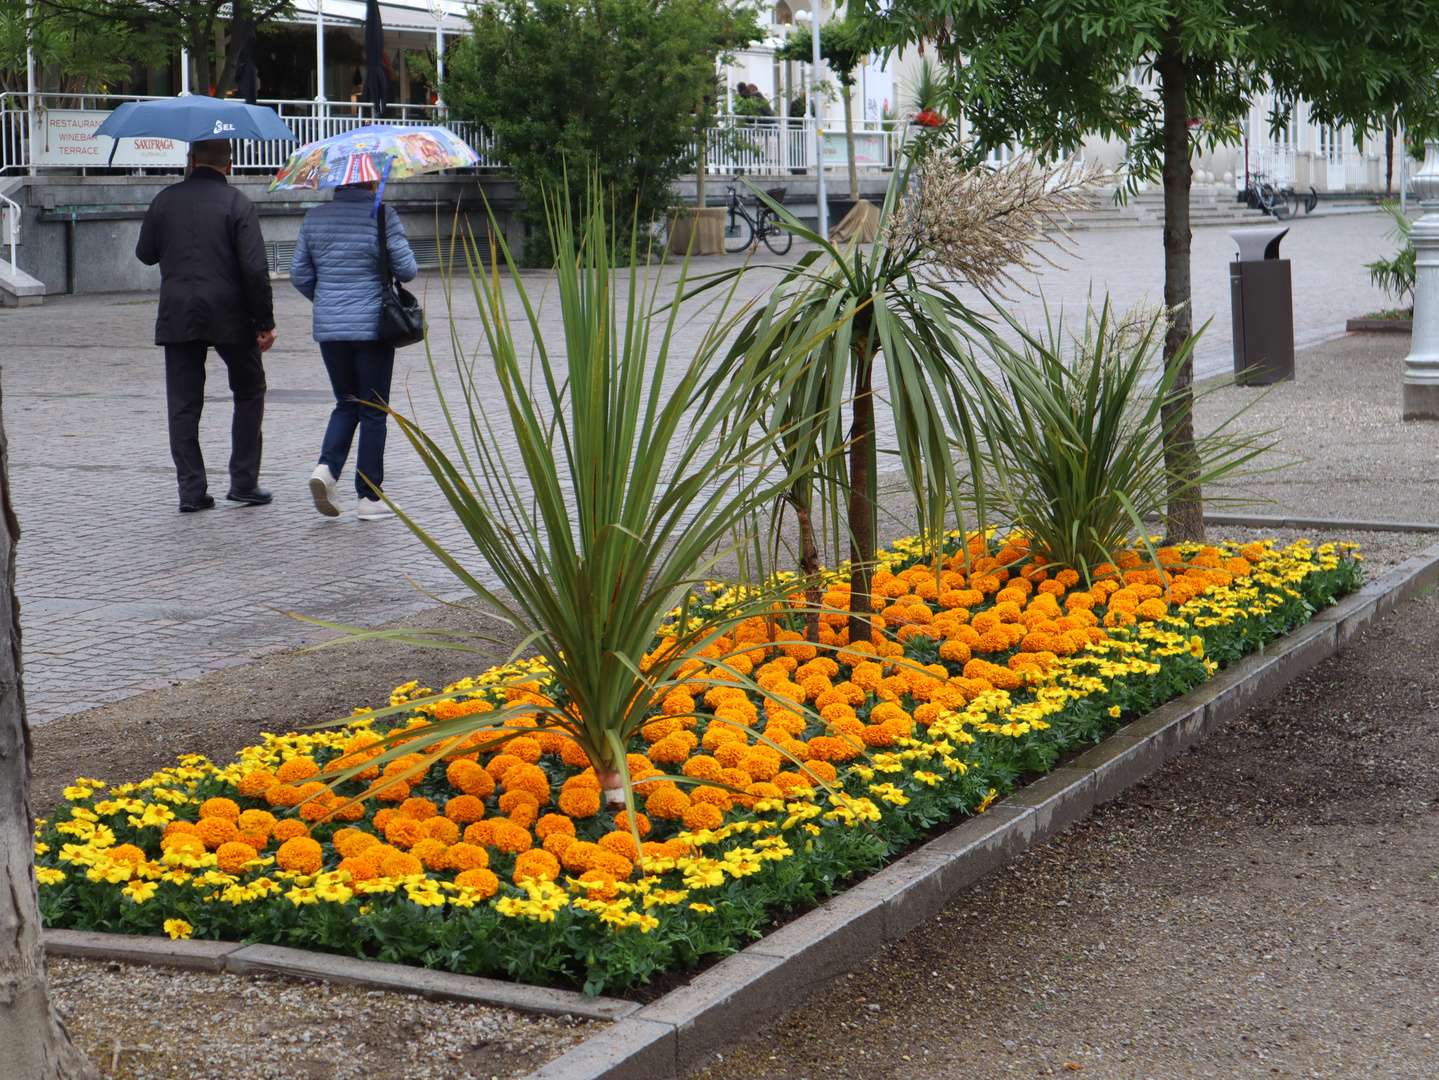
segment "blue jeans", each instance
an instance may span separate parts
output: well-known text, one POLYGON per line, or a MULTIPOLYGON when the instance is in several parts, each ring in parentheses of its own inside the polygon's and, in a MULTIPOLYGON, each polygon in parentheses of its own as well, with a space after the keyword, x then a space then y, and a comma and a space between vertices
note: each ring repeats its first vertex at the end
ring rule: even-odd
POLYGON ((327 426, 319 460, 338 479, 348 458, 356 427, 360 429, 355 485, 359 497, 374 499, 383 482, 383 459, 386 436, 386 413, 367 402, 387 403, 390 392, 395 350, 377 341, 325 341, 318 344, 337 400, 327 426))

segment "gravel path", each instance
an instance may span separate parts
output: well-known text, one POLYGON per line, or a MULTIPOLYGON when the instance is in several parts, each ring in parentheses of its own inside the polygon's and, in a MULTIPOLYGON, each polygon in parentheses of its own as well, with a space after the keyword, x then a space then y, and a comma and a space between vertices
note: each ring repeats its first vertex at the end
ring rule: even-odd
POLYGON ((1350 648, 1041 849, 1026 854, 972 889, 935 918, 703 1073, 705 1080, 792 1080, 825 1077, 985 1080, 999 1076, 1074 1075, 1112 1080, 1289 1077, 1431 1080, 1439 1071, 1439 959, 1432 932, 1439 903, 1439 598, 1432 592, 1402 608, 1350 648))
POLYGON ((71 1035, 107 1076, 125 1080, 478 1080, 523 1075, 607 1025, 572 1019, 528 1016, 475 1005, 431 1002, 412 996, 259 977, 193 973, 62 958, 49 963, 53 995, 71 1035))

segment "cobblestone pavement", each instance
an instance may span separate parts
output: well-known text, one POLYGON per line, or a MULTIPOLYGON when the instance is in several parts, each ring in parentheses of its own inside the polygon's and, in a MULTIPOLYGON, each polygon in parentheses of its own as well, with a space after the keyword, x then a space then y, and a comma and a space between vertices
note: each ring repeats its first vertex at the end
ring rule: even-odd
MULTIPOLYGON (((229 412, 223 367, 212 355, 202 440, 219 508, 205 514, 179 515, 166 435, 162 355, 152 343, 154 294, 50 297, 43 307, 0 311, 0 353, 15 500, 24 534, 18 554, 30 714, 37 723, 241 663, 270 650, 298 647, 329 632, 283 614, 287 611, 354 625, 376 625, 431 604, 408 580, 441 596, 457 596, 453 580, 400 523, 321 518, 312 509, 306 488, 332 398, 317 348, 309 338, 310 306, 283 282, 276 283, 279 342, 269 354, 263 483, 277 493, 270 507, 244 508, 226 503, 229 412)), ((1329 335, 1344 317, 1383 304, 1359 264, 1387 249, 1382 217, 1366 214, 1297 222, 1285 253, 1295 256, 1295 323, 1301 340, 1329 335)), ((1157 229, 1082 232, 1040 281, 1052 310, 1081 311, 1090 292, 1110 288, 1123 306, 1156 289, 1163 263, 1157 229)), ((1228 339, 1227 262, 1233 245, 1221 229, 1195 232, 1195 321, 1219 314, 1200 355, 1221 370, 1228 339)), ((385 488, 442 542, 463 551, 467 543, 407 445, 391 431, 385 488)), ((394 398, 426 424, 439 420, 423 351, 400 352, 394 398)), ((456 326, 467 345, 480 339, 477 319, 461 316, 456 326)), ((1014 308, 1031 321, 1042 312, 1038 298, 1020 295, 1014 308)), ((773 277, 754 274, 743 296, 767 290, 773 277)), ((438 286, 430 279, 428 304, 439 315, 438 286)), ((698 322, 685 329, 681 344, 694 341, 701 330, 698 322)), ((728 258, 705 261, 704 271, 737 262, 728 258)), ((526 281, 543 288, 543 274, 526 281)))

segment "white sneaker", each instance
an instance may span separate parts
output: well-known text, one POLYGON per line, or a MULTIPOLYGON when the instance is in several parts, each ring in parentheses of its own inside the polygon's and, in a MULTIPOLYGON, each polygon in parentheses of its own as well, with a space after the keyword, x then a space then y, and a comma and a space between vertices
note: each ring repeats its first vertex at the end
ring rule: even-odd
POLYGON ((309 485, 315 507, 320 513, 328 517, 339 517, 341 512, 337 500, 337 479, 324 463, 317 465, 310 478, 309 485))
POLYGON ((394 516, 393 512, 385 502, 369 499, 362 496, 358 500, 358 519, 363 520, 378 520, 394 516))

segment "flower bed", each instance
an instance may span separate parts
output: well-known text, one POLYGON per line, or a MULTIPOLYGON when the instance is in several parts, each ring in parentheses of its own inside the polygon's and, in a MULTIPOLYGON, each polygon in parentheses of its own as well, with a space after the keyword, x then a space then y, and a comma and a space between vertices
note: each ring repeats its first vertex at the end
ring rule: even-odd
MULTIPOLYGON (((612 992, 741 946, 781 912, 820 901, 847 877, 873 870, 933 826, 983 810, 1017 781, 1205 680, 1211 672, 1301 624, 1361 582, 1359 558, 1350 548, 1265 545, 1161 548, 1157 568, 1132 551, 1086 590, 1071 570, 1051 575, 1018 545, 970 537, 968 575, 954 536, 938 569, 912 541, 898 544, 874 579, 875 643, 847 644, 845 585, 830 581, 818 646, 803 641, 798 611, 745 623, 709 649, 682 674, 691 681, 655 702, 641 753, 630 753, 643 851, 636 849, 627 817, 603 811, 595 773, 567 738, 529 723, 495 753, 461 748, 409 782, 393 782, 420 757, 401 757, 327 793, 322 783, 342 766, 366 762, 387 725, 359 714, 345 728, 271 737, 221 767, 193 755, 137 784, 76 780, 58 814, 37 827, 37 870, 46 925, 101 931, 272 942, 486 975, 612 992), (739 684, 734 672, 749 675, 765 694, 739 684), (345 805, 368 786, 374 800, 345 805)), ((521 664, 456 684, 456 700, 417 706, 396 725, 415 732, 418 749, 429 721, 555 694, 541 666, 521 664)), ((716 588, 695 614, 725 610, 729 596, 716 588)), ((431 693, 409 683, 391 697, 399 705, 431 693)))

